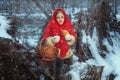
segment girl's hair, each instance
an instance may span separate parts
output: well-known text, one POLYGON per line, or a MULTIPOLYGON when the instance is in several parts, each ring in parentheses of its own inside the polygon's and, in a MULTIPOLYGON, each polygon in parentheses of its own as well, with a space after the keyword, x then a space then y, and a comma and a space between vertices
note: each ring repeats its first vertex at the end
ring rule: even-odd
POLYGON ((59 9, 56 13, 56 14, 60 13, 64 13, 60 10, 59 9))

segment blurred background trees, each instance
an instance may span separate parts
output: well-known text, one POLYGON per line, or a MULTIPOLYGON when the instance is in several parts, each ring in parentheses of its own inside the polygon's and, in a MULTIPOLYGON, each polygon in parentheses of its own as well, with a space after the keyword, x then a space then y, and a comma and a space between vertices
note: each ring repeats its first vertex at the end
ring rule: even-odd
MULTIPOLYGON (((48 0, 50 1, 46 0, 0 0, 0 13, 9 13, 9 15, 22 14, 24 13, 29 14, 37 13, 41 13, 46 14, 44 15, 48 17, 51 12, 52 14, 52 10, 54 10, 56 8, 60 7, 65 9, 68 8, 72 8, 73 11, 75 7, 76 8, 80 8, 78 9, 85 8, 90 8, 94 6, 94 4, 102 0, 48 0)), ((118 12, 117 11, 117 9, 116 9, 120 3, 120 1, 118 0, 105 0, 107 1, 111 3, 112 3, 114 11, 118 12)))

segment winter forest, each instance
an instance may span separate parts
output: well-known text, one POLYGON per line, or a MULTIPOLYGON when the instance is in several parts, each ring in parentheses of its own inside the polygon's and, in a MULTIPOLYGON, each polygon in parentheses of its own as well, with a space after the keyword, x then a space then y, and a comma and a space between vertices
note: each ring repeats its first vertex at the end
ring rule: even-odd
POLYGON ((120 0, 0 0, 0 80, 120 80, 120 0), (36 53, 36 49, 43 34, 43 32, 46 26, 50 20, 54 9, 56 9, 57 8, 63 8, 66 12, 73 25, 74 25, 75 31, 77 34, 78 38, 76 42, 72 47, 73 55, 71 58, 63 60, 58 61, 55 57, 55 61, 45 62, 40 62, 40 58, 39 57, 36 53))

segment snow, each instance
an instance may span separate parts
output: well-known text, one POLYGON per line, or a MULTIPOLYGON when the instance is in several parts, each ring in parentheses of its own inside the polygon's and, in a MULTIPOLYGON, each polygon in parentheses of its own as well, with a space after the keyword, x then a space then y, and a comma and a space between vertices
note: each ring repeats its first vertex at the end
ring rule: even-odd
POLYGON ((120 6, 117 7, 117 12, 116 16, 118 21, 120 21, 120 6))
POLYGON ((120 15, 118 13, 116 16, 118 21, 120 21, 120 15))
POLYGON ((28 14, 30 15, 26 14, 15 14, 15 16, 24 17, 26 16, 31 17, 38 17, 47 19, 48 18, 44 15, 46 14, 40 13, 36 13, 34 14, 28 14))
MULTIPOLYGON (((74 55, 73 56, 73 61, 75 61, 73 65, 72 64, 70 68, 72 69, 66 74, 70 74, 72 76, 72 80, 80 80, 80 76, 82 77, 83 75, 82 74, 85 74, 83 73, 87 67, 87 64, 83 62, 79 63, 81 62, 78 62, 78 57, 74 55), (81 75, 80 75, 80 74, 81 74, 81 75)), ((87 72, 87 71, 86 70, 86 72, 87 72)))
POLYGON ((73 8, 75 9, 71 8, 66 8, 65 10, 67 14, 67 15, 71 15, 71 22, 75 22, 79 20, 77 19, 76 19, 74 15, 80 11, 82 10, 83 11, 87 11, 87 8, 73 8))
POLYGON ((9 22, 10 21, 5 18, 7 17, 1 16, 0 17, 0 37, 2 37, 12 39, 12 37, 8 34, 6 30, 8 30, 10 27, 9 22))
POLYGON ((103 42, 106 47, 107 47, 108 51, 107 53, 106 51, 107 56, 106 54, 106 58, 102 58, 99 54, 99 48, 98 50, 99 45, 98 42, 98 38, 96 34, 97 34, 96 32, 96 28, 94 28, 94 32, 92 37, 91 38, 88 34, 87 36, 84 30, 82 32, 83 38, 82 43, 85 44, 85 43, 88 44, 92 54, 94 58, 95 59, 88 59, 86 62, 82 63, 81 63, 77 61, 78 59, 78 57, 75 57, 73 58, 74 64, 70 66, 73 68, 69 71, 70 76, 71 74, 72 76, 72 80, 80 80, 80 76, 81 78, 83 77, 79 74, 83 71, 84 73, 85 71, 86 66, 87 68, 87 64, 92 65, 100 66, 104 66, 103 72, 102 75, 102 80, 106 80, 106 77, 110 75, 112 73, 116 75, 116 76, 115 80, 120 80, 120 63, 119 65, 120 59, 120 53, 119 55, 120 49, 120 45, 119 40, 120 42, 120 37, 119 33, 115 32, 110 32, 110 36, 112 36, 113 46, 110 45, 107 39, 104 39, 103 42))

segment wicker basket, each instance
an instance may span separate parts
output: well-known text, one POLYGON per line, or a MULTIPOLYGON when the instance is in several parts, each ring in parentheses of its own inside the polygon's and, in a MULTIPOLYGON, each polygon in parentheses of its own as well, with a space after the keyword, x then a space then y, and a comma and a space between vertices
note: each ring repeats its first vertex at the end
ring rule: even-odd
POLYGON ((54 46, 40 45, 42 44, 42 40, 41 39, 40 44, 37 48, 37 53, 40 57, 41 61, 54 61, 55 57, 56 58, 58 54, 58 49, 54 46))

